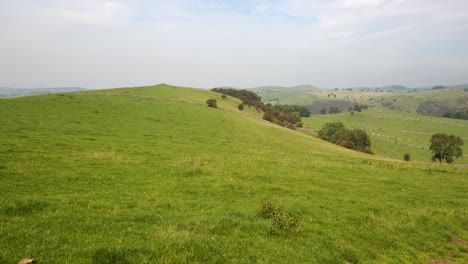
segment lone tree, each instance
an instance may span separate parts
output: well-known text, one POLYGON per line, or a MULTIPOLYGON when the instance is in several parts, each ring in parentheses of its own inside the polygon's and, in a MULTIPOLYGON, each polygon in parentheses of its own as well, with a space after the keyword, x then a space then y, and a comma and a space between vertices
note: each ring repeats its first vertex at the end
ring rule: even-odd
POLYGON ((217 103, 216 99, 208 99, 206 102, 206 104, 210 107, 217 108, 217 103))
POLYGON ((432 161, 438 160, 441 164, 444 159, 449 164, 454 161, 454 157, 458 158, 463 155, 461 148, 464 144, 464 143, 461 137, 452 135, 448 135, 444 133, 439 133, 432 135, 430 142, 431 142, 430 149, 433 152, 432 161))

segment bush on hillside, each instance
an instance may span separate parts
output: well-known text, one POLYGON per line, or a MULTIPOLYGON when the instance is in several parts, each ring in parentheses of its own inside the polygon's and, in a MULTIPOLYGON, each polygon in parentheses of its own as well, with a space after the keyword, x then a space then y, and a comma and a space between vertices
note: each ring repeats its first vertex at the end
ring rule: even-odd
POLYGON ((210 107, 217 108, 217 103, 216 99, 208 99, 206 102, 206 104, 210 107))
POLYGON ((242 103, 238 105, 238 109, 242 111, 243 109, 244 111, 244 105, 242 103))
POLYGON ((409 153, 405 153, 404 156, 404 161, 408 161, 407 162, 411 160, 410 155, 409 153))
POLYGON ((258 214, 258 215, 264 219, 268 219, 272 220, 272 225, 269 231, 270 234, 277 234, 281 232, 289 231, 298 232, 300 231, 300 222, 298 218, 294 216, 289 212, 286 211, 275 205, 271 202, 267 200, 264 200, 258 214))
POLYGON ((366 153, 373 154, 371 148, 371 143, 370 138, 364 130, 357 129, 351 130, 345 128, 341 122, 334 122, 330 123, 326 123, 318 132, 319 137, 323 140, 325 140, 337 145, 351 149, 366 153))
POLYGON ((301 122, 301 115, 308 115, 308 109, 302 107, 296 106, 282 105, 278 107, 275 107, 270 104, 265 104, 261 102, 261 98, 255 93, 250 91, 244 90, 238 90, 230 88, 213 88, 212 91, 232 96, 237 98, 242 101, 242 109, 240 105, 238 107, 239 110, 243 110, 243 105, 247 105, 249 108, 254 107, 258 112, 262 111, 264 112, 263 119, 270 122, 295 130, 297 123, 301 122))

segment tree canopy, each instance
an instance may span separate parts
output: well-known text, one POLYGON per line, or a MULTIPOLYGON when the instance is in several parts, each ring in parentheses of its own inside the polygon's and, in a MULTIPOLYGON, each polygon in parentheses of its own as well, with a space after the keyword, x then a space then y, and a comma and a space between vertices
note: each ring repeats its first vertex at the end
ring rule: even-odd
POLYGON ((461 137, 453 135, 448 135, 444 133, 439 133, 432 135, 430 142, 430 150, 433 152, 432 161, 438 160, 440 163, 444 160, 449 164, 454 161, 454 157, 457 158, 461 157, 463 155, 461 147, 465 144, 461 137))
POLYGON ((371 142, 369 137, 365 131, 360 129, 356 129, 352 130, 346 129, 344 125, 340 122, 333 122, 331 123, 326 123, 318 132, 319 137, 322 139, 341 146, 351 149, 367 153, 372 153, 371 146, 371 142))

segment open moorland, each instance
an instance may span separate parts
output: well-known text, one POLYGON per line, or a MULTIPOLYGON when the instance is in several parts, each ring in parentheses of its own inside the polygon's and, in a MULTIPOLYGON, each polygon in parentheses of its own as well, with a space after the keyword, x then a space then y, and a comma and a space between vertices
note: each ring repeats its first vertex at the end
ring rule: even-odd
MULTIPOLYGON (((239 100, 228 96, 224 101, 218 93, 194 89, 160 85, 156 86, 45 95, 0 100, 0 263, 15 263, 22 258, 33 258, 41 263, 468 263, 468 168, 463 166, 406 162, 389 158, 352 151, 320 140, 307 134, 282 128, 262 120, 261 113, 247 107, 242 111, 238 110, 239 100), (212 98, 217 100, 218 108, 207 107, 205 101, 212 98)), ((355 127, 367 127, 371 133, 390 136, 393 130, 404 130, 405 123, 399 127, 391 126, 373 111, 341 116, 356 119, 355 127)), ((416 142, 424 146, 424 139, 408 134, 397 143, 416 142)), ((466 133, 466 121, 449 125, 454 133, 466 133)), ((425 119, 413 128, 435 125, 425 119)), ((320 126, 313 116, 305 125, 320 126)), ((390 147, 375 146, 373 151, 382 148, 391 153, 390 147)), ((395 112, 385 111, 381 113, 395 118, 395 112)), ((413 125, 415 120, 399 120, 413 125)))

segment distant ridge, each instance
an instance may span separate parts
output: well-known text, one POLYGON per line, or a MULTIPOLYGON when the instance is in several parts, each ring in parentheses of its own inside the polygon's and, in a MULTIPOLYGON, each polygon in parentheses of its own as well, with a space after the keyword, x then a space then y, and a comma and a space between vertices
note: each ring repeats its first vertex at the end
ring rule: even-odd
POLYGON ((317 91, 321 90, 317 87, 312 85, 300 85, 298 86, 287 87, 283 86, 263 86, 251 88, 247 89, 258 93, 263 93, 282 92, 304 92, 313 91, 317 91))
POLYGON ((18 88, 4 87, 0 87, 0 97, 11 97, 26 96, 42 94, 53 93, 73 92, 89 90, 88 89, 80 87, 63 87, 41 88, 18 88))

